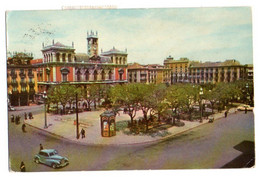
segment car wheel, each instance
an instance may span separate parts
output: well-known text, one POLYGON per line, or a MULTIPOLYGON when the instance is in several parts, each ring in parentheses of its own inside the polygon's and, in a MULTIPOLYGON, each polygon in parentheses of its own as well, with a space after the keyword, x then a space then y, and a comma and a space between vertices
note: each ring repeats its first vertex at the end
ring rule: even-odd
POLYGON ((53 169, 56 169, 57 167, 58 166, 54 163, 51 165, 53 169))
POLYGON ((40 163, 39 158, 35 158, 35 161, 38 165, 40 163))

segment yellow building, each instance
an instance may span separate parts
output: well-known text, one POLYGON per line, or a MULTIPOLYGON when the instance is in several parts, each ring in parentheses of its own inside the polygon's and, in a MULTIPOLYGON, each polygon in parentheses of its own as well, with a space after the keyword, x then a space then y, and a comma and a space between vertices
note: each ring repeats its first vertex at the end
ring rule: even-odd
POLYGON ((35 67, 31 65, 31 61, 33 57, 31 53, 19 53, 15 52, 17 53, 9 54, 10 55, 7 60, 7 83, 9 103, 10 104, 14 106, 19 106, 28 105, 34 101, 35 94, 38 92, 37 77, 36 67, 35 67))
POLYGON ((206 62, 202 63, 200 62, 192 63, 190 66, 190 82, 193 83, 209 83, 228 82, 232 82, 238 80, 246 80, 247 78, 247 69, 246 65, 242 65, 237 61, 233 59, 234 60, 227 60, 223 62, 206 62))
POLYGON ((171 83, 176 83, 189 82, 189 66, 190 62, 189 59, 185 58, 181 58, 178 60, 174 60, 174 58, 170 56, 164 60, 164 64, 165 68, 171 69, 171 83))

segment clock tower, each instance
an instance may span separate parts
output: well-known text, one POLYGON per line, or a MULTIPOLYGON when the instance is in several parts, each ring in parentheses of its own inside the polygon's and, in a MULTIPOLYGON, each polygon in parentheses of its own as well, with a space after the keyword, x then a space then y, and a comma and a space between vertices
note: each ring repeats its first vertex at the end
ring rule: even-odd
POLYGON ((98 34, 97 32, 95 33, 92 31, 89 32, 91 33, 87 32, 87 54, 90 56, 88 57, 98 56, 98 34))

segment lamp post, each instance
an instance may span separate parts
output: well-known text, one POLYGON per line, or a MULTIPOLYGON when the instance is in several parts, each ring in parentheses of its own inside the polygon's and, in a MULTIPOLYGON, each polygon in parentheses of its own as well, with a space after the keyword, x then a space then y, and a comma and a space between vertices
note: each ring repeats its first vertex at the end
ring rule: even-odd
POLYGON ((247 104, 251 104, 249 102, 250 97, 249 96, 249 87, 247 82, 246 85, 246 98, 247 104))
POLYGON ((44 127, 45 129, 48 128, 47 123, 47 118, 46 109, 46 105, 47 95, 45 90, 43 95, 44 103, 44 120, 45 122, 44 127))
POLYGON ((200 110, 201 108, 200 117, 201 118, 200 122, 202 122, 203 110, 202 100, 203 90, 201 86, 200 89, 199 95, 200 99, 200 110))
POLYGON ((79 139, 79 126, 78 113, 78 96, 77 92, 75 96, 76 100, 76 138, 79 139))

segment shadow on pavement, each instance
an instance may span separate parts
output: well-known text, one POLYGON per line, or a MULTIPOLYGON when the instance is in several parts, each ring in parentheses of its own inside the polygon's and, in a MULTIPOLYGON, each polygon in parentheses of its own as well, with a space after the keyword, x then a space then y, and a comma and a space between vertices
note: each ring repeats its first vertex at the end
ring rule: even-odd
POLYGON ((234 146, 234 150, 235 149, 242 152, 242 154, 228 163, 221 167, 222 168, 249 168, 255 165, 255 143, 251 141, 244 141, 238 144, 239 145, 234 146))

